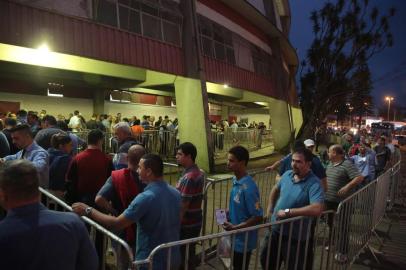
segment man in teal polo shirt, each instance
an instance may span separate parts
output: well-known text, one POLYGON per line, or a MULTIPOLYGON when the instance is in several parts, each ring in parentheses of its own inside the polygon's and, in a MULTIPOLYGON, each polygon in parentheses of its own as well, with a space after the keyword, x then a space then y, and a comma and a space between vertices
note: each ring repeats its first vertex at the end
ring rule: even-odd
MULTIPOLYGON (((232 171, 235 175, 233 178, 233 185, 230 196, 229 213, 230 222, 225 222, 222 227, 226 230, 234 230, 257 225, 262 221, 263 211, 260 205, 259 193, 258 188, 252 177, 247 174, 246 168, 249 158, 249 153, 243 146, 235 146, 228 151, 228 169, 232 171)), ((252 231, 248 232, 247 245, 245 250, 245 245, 246 233, 237 234, 235 238, 233 261, 233 269, 248 269, 251 253, 254 248, 255 250, 257 239, 257 231, 252 231), (244 262, 244 256, 245 258, 245 265, 244 262)))
MULTIPOLYGON (((307 149, 296 149, 292 156, 292 170, 288 170, 283 174, 281 179, 274 187, 271 192, 267 212, 271 217, 272 222, 293 217, 300 216, 317 217, 323 212, 324 194, 319 178, 311 171, 311 164, 313 157, 311 151, 307 149)), ((288 223, 282 227, 281 225, 272 225, 272 231, 266 237, 261 254, 261 264, 263 269, 279 269, 282 262, 284 262, 286 270, 303 268, 307 270, 312 269, 313 253, 313 233, 311 227, 308 235, 308 226, 311 225, 311 218, 305 218, 302 224, 300 220, 292 223, 288 223), (299 249, 299 253, 296 260, 296 256, 299 249), (279 251, 279 243, 281 243, 279 251), (306 266, 304 264, 306 259, 306 266)))

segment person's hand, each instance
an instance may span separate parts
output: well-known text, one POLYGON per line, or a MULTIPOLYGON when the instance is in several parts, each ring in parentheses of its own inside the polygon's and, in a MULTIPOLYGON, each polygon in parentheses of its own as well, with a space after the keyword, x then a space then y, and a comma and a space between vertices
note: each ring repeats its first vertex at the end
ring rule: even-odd
POLYGON ((267 167, 266 166, 265 171, 272 171, 276 168, 272 165, 267 167))
POLYGON ((85 211, 89 206, 83 203, 77 202, 79 203, 76 203, 72 204, 72 208, 73 212, 74 212, 80 216, 86 216, 86 211, 85 211))
POLYGON ((345 196, 349 191, 350 190, 349 187, 345 186, 343 187, 338 191, 337 195, 341 197, 345 196))
POLYGON ((227 231, 234 230, 234 225, 229 222, 225 221, 227 222, 224 222, 222 226, 223 226, 223 229, 227 231))
POLYGON ((277 218, 279 219, 283 219, 288 218, 287 214, 286 214, 285 210, 281 210, 283 209, 279 210, 278 210, 277 214, 277 218))
POLYGON ((5 159, 4 158, 0 158, 0 165, 5 163, 5 159))

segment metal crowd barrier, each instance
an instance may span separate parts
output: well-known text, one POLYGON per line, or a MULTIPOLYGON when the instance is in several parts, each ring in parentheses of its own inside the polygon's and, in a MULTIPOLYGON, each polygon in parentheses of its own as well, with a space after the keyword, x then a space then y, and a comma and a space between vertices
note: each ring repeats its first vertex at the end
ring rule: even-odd
MULTIPOLYGON (((108 245, 107 244, 109 240, 112 243, 116 243, 119 247, 116 254, 116 262, 111 262, 119 265, 124 261, 129 265, 124 265, 123 268, 127 269, 131 268, 131 263, 134 259, 132 248, 128 245, 126 241, 122 239, 115 234, 105 228, 87 217, 81 217, 84 221, 90 228, 89 235, 91 239, 94 243, 97 250, 96 237, 98 231, 102 236, 102 249, 100 253, 98 250, 98 255, 103 257, 99 261, 104 262, 100 265, 100 269, 104 270, 106 267, 107 257, 106 257, 108 245), (122 249, 126 252, 124 254, 121 249, 122 249)), ((67 211, 72 212, 72 208, 62 200, 53 194, 49 191, 39 187, 39 191, 41 192, 43 199, 48 209, 52 209, 60 211, 67 211)))
MULTIPOLYGON (((207 181, 205 189, 204 197, 206 201, 205 206, 206 208, 202 210, 206 215, 206 217, 203 221, 202 235, 217 233, 221 231, 221 228, 216 224, 215 217, 215 209, 228 209, 230 192, 233 185, 232 176, 223 178, 218 179, 212 178, 207 178, 206 181, 207 181)), ((266 208, 269 193, 274 185, 277 173, 272 171, 270 172, 261 169, 259 170, 249 171, 249 175, 253 177, 258 187, 260 194, 261 206, 266 208)))
POLYGON ((325 250, 325 246, 328 246, 328 235, 324 221, 330 212, 326 212, 319 218, 297 217, 259 225, 233 231, 224 232, 158 245, 150 254, 146 259, 134 262, 132 266, 136 269, 174 269, 182 263, 182 269, 188 269, 198 265, 204 269, 231 269, 236 255, 233 251, 236 246, 236 240, 240 242, 244 248, 244 251, 248 251, 248 239, 256 233, 255 247, 250 248, 251 254, 249 258, 246 252, 242 252, 241 270, 247 266, 251 269, 278 269, 276 265, 284 265, 284 269, 294 270, 309 269, 316 269, 324 267, 329 252, 325 250), (194 258, 190 257, 190 248, 193 246, 199 246, 203 247, 201 252, 194 258), (214 254, 209 254, 207 251, 212 242, 219 243, 214 250, 214 254), (185 256, 179 260, 177 253, 180 248, 185 248, 185 256), (166 259, 159 261, 157 255, 165 255, 166 259), (314 256, 317 250, 321 256, 314 256), (278 227, 279 233, 274 229, 278 227))
POLYGON ((182 168, 177 164, 172 163, 164 162, 164 180, 171 185, 175 187, 180 177, 182 170, 182 168))
POLYGON ((391 196, 393 196, 393 190, 396 186, 394 179, 397 179, 400 171, 397 163, 396 165, 367 185, 340 202, 335 215, 332 233, 333 237, 331 245, 334 257, 330 261, 331 263, 327 269, 347 269, 353 264, 360 254, 365 248, 369 249, 377 262, 379 261, 376 255, 376 250, 369 244, 374 236, 383 247, 383 242, 376 232, 377 226, 384 220, 386 213, 391 208, 391 196))
POLYGON ((227 150, 236 145, 241 145, 249 149, 258 149, 264 147, 271 146, 273 143, 272 138, 272 134, 270 129, 262 131, 257 129, 240 128, 236 130, 229 128, 223 131, 211 130, 212 141, 214 146, 214 151, 218 153, 227 151, 227 150))

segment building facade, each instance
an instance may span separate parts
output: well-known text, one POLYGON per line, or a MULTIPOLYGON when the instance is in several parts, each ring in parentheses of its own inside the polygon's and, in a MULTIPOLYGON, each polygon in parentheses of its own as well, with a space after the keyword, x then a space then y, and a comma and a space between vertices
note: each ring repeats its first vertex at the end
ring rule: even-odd
POLYGON ((298 106, 294 79, 298 64, 298 57, 288 38, 291 17, 288 0, 69 0, 40 0, 36 1, 20 0, 0 0, 0 105, 7 107, 19 106, 27 110, 39 110, 44 109, 53 114, 78 109, 86 116, 96 113, 110 113, 120 112, 124 115, 168 115, 179 119, 179 141, 192 141, 199 148, 198 163, 207 170, 213 167, 213 154, 211 149, 209 120, 241 118, 263 119, 266 124, 271 123, 275 148, 283 148, 288 142, 292 131, 299 129, 302 121, 301 112, 298 106), (52 97, 59 94, 64 98, 52 97))

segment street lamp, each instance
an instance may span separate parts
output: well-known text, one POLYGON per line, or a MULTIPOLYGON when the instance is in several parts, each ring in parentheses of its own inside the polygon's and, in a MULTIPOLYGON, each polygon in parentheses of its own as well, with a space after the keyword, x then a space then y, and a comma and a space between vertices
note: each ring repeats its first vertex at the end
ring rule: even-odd
POLYGON ((387 119, 387 121, 390 121, 389 117, 390 107, 391 102, 394 100, 394 97, 390 96, 386 96, 385 99, 388 103, 387 119))

